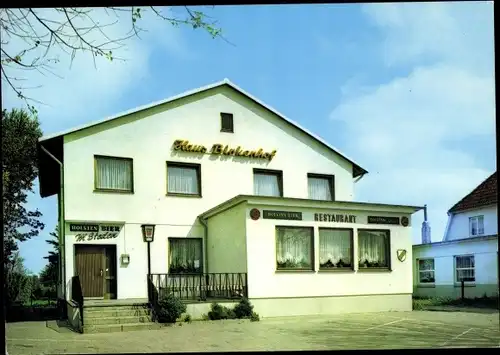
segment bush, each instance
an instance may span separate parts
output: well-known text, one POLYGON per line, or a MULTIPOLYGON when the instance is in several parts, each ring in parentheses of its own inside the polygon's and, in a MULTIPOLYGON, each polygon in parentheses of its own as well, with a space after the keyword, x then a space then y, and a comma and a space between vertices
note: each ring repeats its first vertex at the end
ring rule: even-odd
POLYGON ((233 319, 249 319, 253 321, 259 321, 259 315, 253 311, 253 306, 248 299, 244 298, 232 309, 215 303, 211 304, 211 310, 206 317, 210 320, 233 319))
POLYGON ((234 308, 234 312, 237 318, 241 319, 242 318, 248 318, 252 316, 253 310, 253 306, 247 298, 243 298, 234 308))
POLYGON ((186 311, 186 305, 179 299, 170 294, 159 300, 155 310, 156 316, 156 320, 160 323, 175 323, 178 318, 186 311))
POLYGON ((191 316, 188 314, 186 314, 184 318, 184 322, 191 323, 191 316))
POLYGON ((236 315, 234 311, 228 308, 229 307, 222 306, 216 303, 212 303, 211 307, 211 311, 208 312, 208 318, 211 320, 233 319, 236 319, 236 315))
POLYGON ((260 321, 260 317, 256 312, 252 312, 251 317, 250 315, 250 320, 251 322, 260 321))

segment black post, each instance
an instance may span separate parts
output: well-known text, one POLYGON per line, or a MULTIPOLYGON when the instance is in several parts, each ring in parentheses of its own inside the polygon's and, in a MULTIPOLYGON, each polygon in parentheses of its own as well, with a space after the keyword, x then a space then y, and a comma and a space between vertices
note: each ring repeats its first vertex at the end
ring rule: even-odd
POLYGON ((152 291, 151 272, 151 253, 150 246, 151 242, 148 241, 147 244, 147 249, 148 269, 148 300, 151 304, 152 300, 152 291))
POLYGON ((463 302, 465 297, 464 292, 464 281, 462 278, 461 283, 461 298, 463 302))

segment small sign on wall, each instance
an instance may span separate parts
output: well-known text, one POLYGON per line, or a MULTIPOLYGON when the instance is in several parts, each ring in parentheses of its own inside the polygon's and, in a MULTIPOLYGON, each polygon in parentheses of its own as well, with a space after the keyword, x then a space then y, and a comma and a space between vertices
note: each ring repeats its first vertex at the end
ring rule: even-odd
POLYGON ((395 225, 399 225, 400 223, 400 218, 398 217, 378 216, 368 216, 367 221, 367 223, 372 224, 380 224, 395 225))
POLYGON ((263 218, 266 219, 271 219, 290 220, 302 220, 302 213, 300 212, 280 211, 270 210, 264 210, 263 213, 263 218))

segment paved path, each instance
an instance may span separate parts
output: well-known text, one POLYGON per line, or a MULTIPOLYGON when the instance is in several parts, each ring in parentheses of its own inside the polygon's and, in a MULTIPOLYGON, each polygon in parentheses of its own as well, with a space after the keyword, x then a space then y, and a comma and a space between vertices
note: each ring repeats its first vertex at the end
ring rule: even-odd
POLYGON ((10 355, 23 354, 72 353, 171 352, 185 352, 257 350, 374 349, 462 347, 485 347, 500 346, 499 314, 484 314, 437 312, 420 312, 416 311, 307 317, 279 318, 264 319, 259 322, 238 321, 196 322, 166 328, 159 330, 103 334, 78 334, 70 332, 58 332, 48 327, 45 322, 12 323, 7 325, 7 346, 10 355))

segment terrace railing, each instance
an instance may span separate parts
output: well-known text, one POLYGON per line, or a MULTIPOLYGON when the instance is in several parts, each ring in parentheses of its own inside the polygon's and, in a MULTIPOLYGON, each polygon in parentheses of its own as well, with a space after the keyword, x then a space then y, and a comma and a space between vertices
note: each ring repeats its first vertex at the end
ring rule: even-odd
POLYGON ((240 299, 247 296, 247 273, 206 273, 204 274, 151 274, 148 281, 150 302, 154 303, 165 295, 170 294, 184 301, 203 301, 219 299, 240 299))

